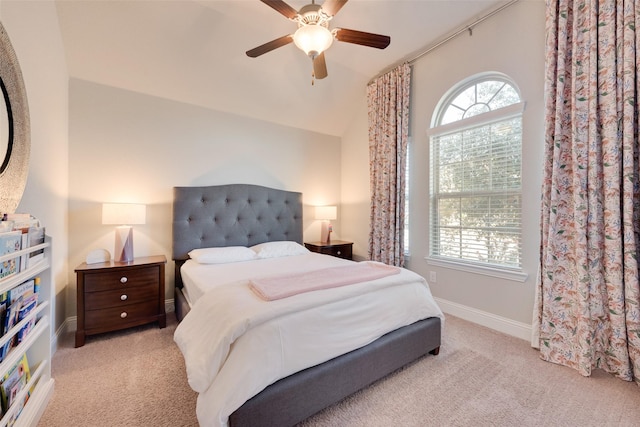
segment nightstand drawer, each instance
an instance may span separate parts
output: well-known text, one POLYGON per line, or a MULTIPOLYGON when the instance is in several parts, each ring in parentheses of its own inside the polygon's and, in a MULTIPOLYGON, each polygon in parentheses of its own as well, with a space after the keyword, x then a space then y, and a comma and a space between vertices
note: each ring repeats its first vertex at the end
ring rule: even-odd
POLYGON ((158 295, 158 288, 156 284, 152 283, 147 285, 131 287, 121 289, 106 291, 85 293, 85 310, 96 310, 105 308, 122 306, 144 302, 157 299, 158 295))
POLYGON ((305 247, 311 251, 314 252, 333 256, 346 259, 351 260, 353 255, 352 250, 353 243, 352 242, 337 240, 332 240, 326 243, 322 242, 308 242, 304 243, 305 247))
POLYGON ((338 246, 334 246, 325 248, 320 248, 319 253, 321 253, 347 259, 352 259, 352 249, 351 245, 342 245, 338 246))
POLYGON ((105 328, 110 330, 119 329, 121 325, 125 326, 130 323, 134 323, 142 319, 150 318, 158 315, 158 302, 156 300, 143 303, 130 305, 125 305, 121 307, 115 307, 99 310, 87 310, 85 314, 85 328, 89 330, 95 328, 105 328))
POLYGON ((85 293, 95 292, 118 289, 122 289, 153 284, 157 284, 159 272, 158 267, 148 267, 121 271, 116 271, 87 274, 84 281, 85 293))

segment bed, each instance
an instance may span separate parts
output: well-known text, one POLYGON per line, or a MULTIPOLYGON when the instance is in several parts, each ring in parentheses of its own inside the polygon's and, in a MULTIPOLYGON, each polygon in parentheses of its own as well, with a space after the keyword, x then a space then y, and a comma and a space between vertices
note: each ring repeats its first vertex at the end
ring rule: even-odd
MULTIPOLYGON (((173 207, 173 259, 175 263, 175 295, 176 315, 180 323, 176 331, 176 341, 184 354, 190 384, 198 393, 198 418, 201 425, 260 426, 290 426, 337 402, 394 371, 430 353, 437 356, 441 340, 442 313, 433 301, 418 302, 420 312, 410 318, 394 319, 393 309, 383 310, 392 322, 408 322, 377 335, 369 329, 372 321, 363 326, 369 335, 343 343, 338 334, 322 338, 319 333, 311 339, 299 340, 302 350, 285 350, 297 355, 308 350, 304 345, 326 338, 328 344, 338 343, 324 355, 312 356, 325 359, 308 361, 295 357, 292 362, 283 363, 274 369, 269 361, 265 374, 255 374, 253 370, 263 360, 279 360, 286 357, 269 349, 258 350, 263 335, 237 337, 234 329, 224 354, 218 355, 213 370, 204 342, 221 340, 227 332, 226 319, 234 316, 233 309, 224 314, 225 306, 216 292, 226 292, 233 298, 247 298, 239 301, 242 307, 282 306, 287 311, 292 304, 311 304, 311 295, 325 295, 320 307, 309 305, 303 310, 296 308, 295 312, 313 319, 325 319, 315 324, 332 325, 333 317, 318 317, 344 306, 360 307, 361 303, 347 304, 363 298, 375 308, 379 304, 369 293, 360 295, 358 289, 371 289, 367 284, 357 284, 316 292, 308 292, 266 303, 257 299, 255 293, 237 288, 236 272, 238 265, 255 275, 262 267, 268 279, 289 263, 306 275, 305 265, 323 265, 328 269, 339 269, 353 262, 324 255, 301 252, 281 258, 242 261, 234 265, 201 265, 188 257, 192 250, 207 248, 238 248, 239 253, 244 253, 243 248, 275 247, 302 248, 302 194, 248 184, 231 184, 205 187, 175 187, 173 207), (199 277, 207 278, 210 273, 218 277, 228 277, 233 286, 227 283, 218 289, 203 290, 197 295, 187 284, 199 277), (233 396, 227 406, 212 413, 211 407, 219 404, 221 393, 215 388, 228 387, 221 378, 226 375, 226 381, 237 382, 240 391, 223 388, 224 394, 233 396), (224 364, 241 366, 246 357, 247 372, 225 371, 224 364), (185 331, 194 331, 204 338, 193 340, 185 331), (193 359, 206 359, 202 366, 193 367, 193 359), (356 347, 330 355, 346 345, 356 347), (214 384, 203 378, 208 375, 216 377, 214 384), (247 356, 237 354, 246 347, 247 356), (225 320, 217 320, 217 315, 222 315, 225 320), (244 387, 245 382, 254 384, 244 387)), ((267 333, 269 344, 285 330, 294 329, 298 321, 289 314, 277 318, 277 327, 265 322, 267 333)), ((428 286, 415 286, 411 274, 402 268, 398 276, 406 280, 406 295, 425 289, 429 297, 428 286)), ((393 279, 387 277, 367 282, 381 286, 376 292, 393 292, 384 284, 393 279)), ((297 345, 294 340, 284 338, 288 345, 297 345)), ((366 302, 360 313, 368 312, 366 302)), ((340 322, 342 316, 333 316, 340 322)))

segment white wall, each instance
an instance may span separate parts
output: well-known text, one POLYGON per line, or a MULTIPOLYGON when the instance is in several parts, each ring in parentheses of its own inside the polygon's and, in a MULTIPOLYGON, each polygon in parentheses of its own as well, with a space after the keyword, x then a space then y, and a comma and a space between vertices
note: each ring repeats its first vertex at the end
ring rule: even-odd
MULTIPOLYGON (((180 186, 243 183, 262 185, 303 193, 305 240, 319 240, 319 223, 314 221, 311 205, 338 204, 340 197, 340 138, 287 127, 79 80, 73 78, 70 83, 70 178, 69 205, 70 223, 69 258, 71 267, 79 266, 91 249, 106 248, 113 254, 114 226, 101 225, 101 202, 134 202, 147 204, 147 224, 134 227, 134 256, 162 254, 171 259, 172 186, 180 186)), ((167 264, 167 299, 173 298, 173 261, 167 264)), ((340 221, 335 221, 335 238, 340 238, 340 221)), ((70 302, 69 315, 75 314, 75 300, 70 302)), ((75 278, 71 271, 69 280, 75 293, 75 278)))
POLYGON ((54 330, 65 321, 65 308, 68 263, 67 258, 68 235, 67 218, 68 177, 68 76, 63 48, 59 30, 55 4, 49 1, 20 1, 0 0, 0 20, 8 33, 20 64, 27 93, 30 114, 31 136, 31 148, 28 180, 23 197, 17 211, 30 213, 40 218, 53 240, 52 267, 56 298, 53 302, 55 315, 54 330))
MULTIPOLYGON (((462 34, 423 57, 413 65, 412 84, 412 107, 410 131, 413 140, 411 170, 411 257, 406 266, 427 278, 434 272, 438 281, 430 283, 433 294, 444 302, 448 309, 457 307, 485 318, 493 316, 524 325, 530 325, 531 321, 539 246, 539 208, 543 146, 544 20, 544 1, 521 1, 473 28, 473 35, 462 34), (497 71, 508 75, 516 82, 526 103, 523 119, 523 246, 524 268, 529 278, 523 283, 427 265, 425 258, 428 254, 429 172, 428 163, 429 143, 426 133, 437 103, 449 89, 465 78, 485 71, 497 71)), ((343 235, 352 237, 362 254, 366 254, 368 232, 362 224, 364 218, 368 218, 368 203, 364 203, 368 195, 368 162, 361 157, 367 150, 366 105, 363 105, 359 120, 355 120, 343 139, 343 171, 342 196, 346 211, 342 225, 343 235)))

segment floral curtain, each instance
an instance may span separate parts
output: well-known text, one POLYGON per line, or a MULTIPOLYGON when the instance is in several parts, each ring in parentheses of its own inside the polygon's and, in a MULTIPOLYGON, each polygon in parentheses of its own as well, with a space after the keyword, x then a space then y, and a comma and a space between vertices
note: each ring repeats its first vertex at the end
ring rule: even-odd
POLYGON ((547 0, 546 29, 546 89, 545 157, 541 220, 541 255, 537 307, 540 355, 544 360, 572 367, 587 377, 593 368, 601 368, 624 380, 640 382, 640 292, 638 278, 638 257, 640 198, 638 143, 638 80, 639 3, 627 0, 547 0))
POLYGON ((370 219, 369 250, 369 259, 397 266, 404 266, 404 249, 403 245, 405 204, 405 174, 408 133, 411 67, 406 63, 370 82, 367 88, 369 131, 370 177, 371 204, 370 219))

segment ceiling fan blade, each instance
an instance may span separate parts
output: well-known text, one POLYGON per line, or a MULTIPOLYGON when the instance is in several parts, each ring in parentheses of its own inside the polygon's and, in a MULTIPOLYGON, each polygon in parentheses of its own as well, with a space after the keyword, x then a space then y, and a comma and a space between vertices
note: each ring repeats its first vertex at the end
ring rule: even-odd
POLYGON ((325 1, 322 5, 322 10, 330 16, 335 16, 342 7, 346 4, 348 0, 325 0, 325 1))
POLYGON ((336 39, 343 42, 351 43, 381 49, 386 48, 390 43, 390 37, 388 36, 353 30, 340 28, 336 28, 336 39))
POLYGON ((293 19, 297 17, 298 12, 282 0, 260 0, 265 4, 269 6, 289 19, 293 19))
POLYGON ((323 51, 321 54, 316 57, 313 61, 313 66, 315 79, 322 79, 326 78, 328 74, 326 64, 324 53, 323 51))
POLYGON ((292 35, 286 35, 266 43, 262 45, 252 49, 246 52, 247 56, 254 58, 271 51, 277 48, 287 45, 293 41, 292 35))

